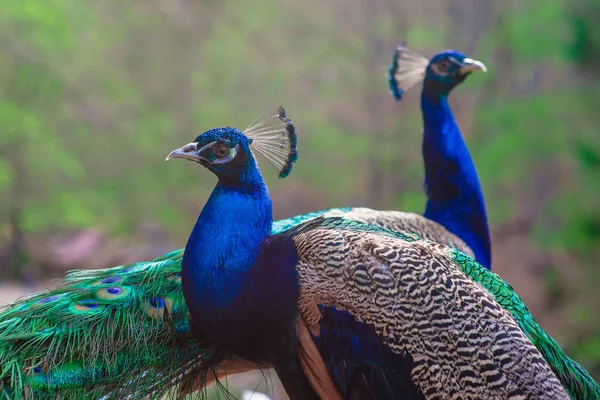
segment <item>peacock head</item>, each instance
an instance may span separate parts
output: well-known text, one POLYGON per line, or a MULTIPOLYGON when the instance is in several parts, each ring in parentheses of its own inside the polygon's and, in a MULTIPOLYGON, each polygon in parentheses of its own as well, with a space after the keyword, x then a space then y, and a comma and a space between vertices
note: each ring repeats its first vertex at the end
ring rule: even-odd
POLYGON ((447 94, 457 85, 461 83, 474 71, 480 71, 487 72, 486 66, 481 62, 467 57, 463 54, 455 50, 445 50, 436 54, 431 60, 428 65, 425 77, 425 85, 433 85, 440 94, 447 94))
POLYGON ((291 172, 293 165, 298 158, 297 147, 297 138, 294 124, 286 116, 284 107, 279 107, 277 114, 255 123, 251 123, 243 132, 238 129, 231 127, 215 128, 198 135, 193 142, 187 144, 169 153, 166 159, 180 158, 199 163, 214 173, 222 180, 235 182, 245 175, 249 168, 256 168, 256 162, 251 149, 254 149, 279 168, 279 177, 284 178, 291 172))
POLYGON ((474 71, 487 71, 486 66, 481 62, 467 57, 463 54, 455 50, 444 50, 436 54, 429 60, 404 46, 399 46, 395 51, 392 64, 388 71, 388 79, 391 91, 396 100, 400 101, 405 92, 418 83, 424 80, 424 88, 440 95, 448 95, 455 86, 461 83, 474 71))

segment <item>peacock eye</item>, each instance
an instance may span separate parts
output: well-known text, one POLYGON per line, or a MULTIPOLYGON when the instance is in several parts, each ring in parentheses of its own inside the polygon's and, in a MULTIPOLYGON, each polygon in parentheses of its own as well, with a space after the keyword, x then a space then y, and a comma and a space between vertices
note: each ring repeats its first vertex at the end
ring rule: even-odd
POLYGON ((450 61, 446 60, 442 60, 438 62, 438 65, 443 69, 447 70, 449 69, 451 65, 450 61))
POLYGON ((229 147, 223 144, 217 144, 213 149, 213 150, 218 157, 221 158, 228 156, 230 154, 230 150, 229 147))

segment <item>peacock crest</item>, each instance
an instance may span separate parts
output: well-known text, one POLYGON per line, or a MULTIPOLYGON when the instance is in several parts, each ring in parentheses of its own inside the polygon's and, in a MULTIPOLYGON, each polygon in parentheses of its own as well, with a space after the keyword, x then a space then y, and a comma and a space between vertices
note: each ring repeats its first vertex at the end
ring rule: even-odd
POLYGON ((409 49, 404 44, 398 47, 394 53, 392 63, 388 70, 388 79, 391 92, 396 100, 400 101, 404 93, 424 79, 426 74, 426 70, 429 63, 428 59, 409 49))
POLYGON ((280 105, 276 114, 258 121, 256 119, 242 132, 248 137, 251 147, 276 166, 280 171, 279 177, 284 178, 288 176, 292 169, 293 164, 297 161, 298 157, 297 146, 297 137, 295 127, 291 120, 286 115, 286 110, 280 105))

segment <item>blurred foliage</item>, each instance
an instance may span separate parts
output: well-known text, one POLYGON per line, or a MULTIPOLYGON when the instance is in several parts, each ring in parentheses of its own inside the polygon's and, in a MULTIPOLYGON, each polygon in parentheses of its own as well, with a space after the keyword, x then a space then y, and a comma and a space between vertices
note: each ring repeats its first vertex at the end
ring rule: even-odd
MULTIPOLYGON (((262 0, 240 1, 149 0, 144 2, 59 0, 0 0, 0 226, 6 241, 16 229, 27 235, 50 235, 101 226, 114 235, 134 235, 140 222, 151 221, 162 225, 181 247, 214 182, 212 175, 192 164, 164 164, 165 155, 203 130, 226 124, 243 128, 259 113, 264 116, 283 103, 299 128, 301 157, 290 179, 277 183, 275 169, 261 162, 274 198, 276 218, 328 207, 354 205, 422 212, 425 200, 422 193, 421 124, 417 89, 398 105, 390 97, 384 75, 394 47, 403 41, 427 55, 451 46, 487 63, 490 73, 473 76, 452 95, 451 102, 480 173, 492 225, 496 259, 508 260, 546 285, 542 305, 531 308, 539 319, 595 377, 600 377, 600 295, 594 287, 600 282, 600 270, 595 266, 600 255, 600 114, 595 110, 600 101, 600 35, 597 29, 600 0, 548 0, 541 2, 474 0, 381 1, 351 0, 340 2, 262 0), (531 258, 516 258, 504 245, 513 237, 531 258), (566 276, 574 276, 575 283, 568 287, 566 276)), ((529 301, 527 286, 497 263, 493 267, 529 301)))

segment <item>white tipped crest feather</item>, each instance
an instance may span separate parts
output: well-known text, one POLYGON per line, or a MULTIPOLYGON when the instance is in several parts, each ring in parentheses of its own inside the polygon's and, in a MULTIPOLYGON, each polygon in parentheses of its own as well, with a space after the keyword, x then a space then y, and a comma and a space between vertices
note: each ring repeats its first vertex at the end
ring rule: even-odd
POLYGON ((413 51, 403 46, 399 46, 397 50, 396 64, 397 68, 394 74, 394 79, 398 88, 404 92, 408 91, 412 87, 422 81, 425 77, 427 67, 429 63, 428 59, 413 51))
POLYGON ((251 141, 250 146, 272 163, 280 170, 280 177, 285 177, 291 171, 291 166, 295 161, 297 157, 295 128, 291 120, 286 117, 286 112, 284 108, 279 106, 277 114, 258 121, 258 123, 256 118, 243 132, 251 141))

